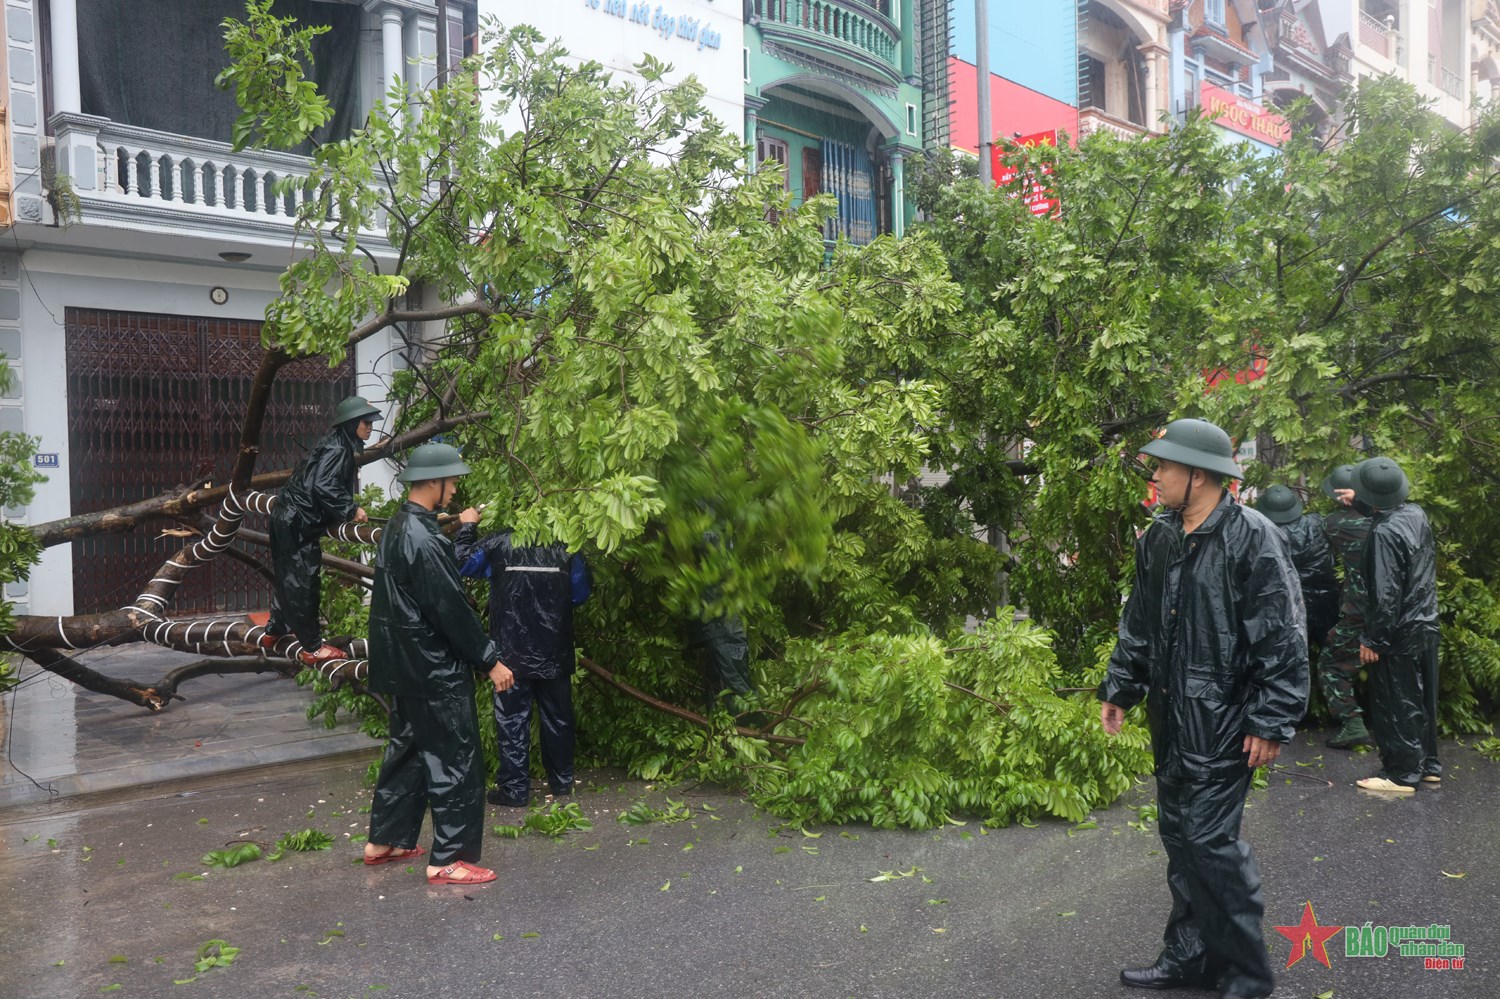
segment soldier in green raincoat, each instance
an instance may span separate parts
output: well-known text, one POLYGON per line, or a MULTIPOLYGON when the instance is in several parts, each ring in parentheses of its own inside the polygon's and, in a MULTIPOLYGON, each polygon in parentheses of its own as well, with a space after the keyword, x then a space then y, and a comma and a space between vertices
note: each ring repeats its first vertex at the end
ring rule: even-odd
POLYGON ((374 865, 414 858, 425 853, 415 842, 428 807, 433 818, 433 844, 427 867, 428 883, 470 885, 496 880, 494 871, 477 866, 483 837, 484 775, 475 698, 475 674, 487 676, 497 692, 508 691, 515 681, 464 595, 453 544, 440 530, 435 512, 450 502, 459 478, 470 470, 452 445, 433 443, 417 447, 398 478, 409 484, 406 502, 386 526, 378 548, 371 606, 369 690, 390 696, 390 732, 374 796, 364 863, 374 865))
POLYGON ((1325 643, 1328 632, 1337 619, 1338 599, 1338 583, 1332 558, 1322 526, 1322 518, 1314 513, 1306 513, 1301 498, 1288 486, 1279 484, 1268 487, 1255 507, 1281 529, 1288 543, 1289 554, 1298 575, 1306 611, 1309 641, 1312 648, 1320 648, 1325 643))
POLYGON ((372 432, 380 411, 361 397, 343 399, 335 409, 330 432, 320 439, 296 467, 279 494, 271 514, 269 535, 275 584, 268 623, 259 643, 271 649, 290 631, 300 645, 296 657, 306 666, 348 657, 345 651, 322 641, 320 617, 321 569, 320 540, 326 530, 349 521, 365 521, 366 513, 355 501, 359 455, 372 432))
POLYGON ((1364 558, 1370 532, 1370 517, 1354 508, 1353 465, 1345 464, 1334 468, 1322 485, 1322 491, 1339 506, 1323 518, 1323 531, 1342 574, 1338 620, 1328 634, 1326 646, 1318 661, 1318 681, 1333 720, 1340 728, 1325 744, 1332 748, 1347 749, 1372 744, 1356 687, 1361 666, 1359 659, 1359 636, 1364 624, 1364 607, 1367 593, 1364 577, 1364 558))
POLYGON ((1439 783, 1443 772, 1437 756, 1438 618, 1435 538, 1423 509, 1408 500, 1409 483, 1402 469, 1390 458, 1376 457, 1361 462, 1354 471, 1355 502, 1371 513, 1371 530, 1364 563, 1364 577, 1368 588, 1364 624, 1360 637, 1360 658, 1369 673, 1372 731, 1381 757, 1382 771, 1355 783, 1364 790, 1411 794, 1419 782, 1439 783))
POLYGON ((1207 421, 1181 418, 1141 450, 1160 461, 1153 477, 1164 509, 1137 540, 1133 585, 1120 621, 1117 642, 1099 692, 1101 725, 1108 734, 1119 733, 1126 711, 1144 699, 1150 725, 1158 794, 1160 836, 1167 855, 1167 879, 1173 904, 1155 964, 1121 971, 1123 985, 1143 989, 1218 988, 1223 999, 1270 997, 1274 985, 1261 923, 1264 910, 1259 872, 1249 846, 1239 835, 1253 768, 1274 762, 1305 710, 1308 692, 1307 634, 1299 581, 1277 527, 1257 512, 1239 504, 1222 485, 1226 478, 1243 478, 1227 433, 1207 421))

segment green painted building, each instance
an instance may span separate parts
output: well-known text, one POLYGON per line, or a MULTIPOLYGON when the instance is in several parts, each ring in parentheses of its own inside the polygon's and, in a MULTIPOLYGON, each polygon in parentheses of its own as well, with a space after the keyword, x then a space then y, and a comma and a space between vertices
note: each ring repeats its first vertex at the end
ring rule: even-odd
POLYGON ((883 233, 902 234, 914 211, 905 198, 905 169, 916 155, 947 144, 947 65, 951 0, 745 0, 745 136, 758 168, 769 161, 783 167, 794 207, 820 192, 836 196, 839 214, 826 225, 825 238, 864 243, 883 233))

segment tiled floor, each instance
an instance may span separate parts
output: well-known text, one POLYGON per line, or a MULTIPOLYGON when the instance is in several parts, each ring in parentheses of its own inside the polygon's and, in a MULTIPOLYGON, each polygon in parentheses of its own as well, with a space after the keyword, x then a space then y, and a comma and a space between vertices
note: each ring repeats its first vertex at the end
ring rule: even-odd
MULTIPOLYGON (((87 691, 47 673, 32 679, 37 667, 25 662, 21 687, 0 697, 0 806, 47 801, 53 798, 374 748, 378 745, 347 723, 332 729, 305 716, 311 693, 274 674, 207 675, 187 682, 178 690, 184 697, 157 714, 121 700, 87 691)), ((195 657, 144 644, 86 652, 79 657, 98 672, 152 682, 195 657)))

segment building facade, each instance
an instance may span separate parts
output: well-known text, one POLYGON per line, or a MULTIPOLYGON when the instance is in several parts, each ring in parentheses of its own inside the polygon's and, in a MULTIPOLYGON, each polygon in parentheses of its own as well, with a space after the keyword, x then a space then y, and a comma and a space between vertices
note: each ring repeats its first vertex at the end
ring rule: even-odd
POLYGON ((743 114, 745 92, 742 60, 743 20, 736 0, 573 0, 565 3, 528 3, 521 0, 477 0, 480 21, 491 17, 506 28, 523 22, 538 29, 546 39, 559 41, 574 58, 599 62, 618 79, 641 82, 634 66, 649 54, 672 67, 666 78, 674 82, 692 74, 706 88, 705 103, 709 112, 728 130, 738 130, 743 114))
MULTIPOLYGON (((988 0, 990 78, 990 141, 1017 138, 1061 130, 1076 135, 1078 127, 1078 78, 1077 67, 1080 8, 1071 4, 1022 3, 1017 0, 988 0)), ((951 111, 950 140, 952 148, 977 155, 979 142, 977 78, 977 29, 975 5, 967 0, 954 7, 954 44, 949 63, 951 111)))
POLYGON ((1164 132, 1169 126, 1169 0, 1081 0, 1078 59, 1079 118, 1077 136, 1105 129, 1123 138, 1164 132))
POLYGON ((1261 6, 1260 21, 1270 55, 1270 65, 1261 75, 1264 101, 1282 108, 1303 97, 1310 102, 1315 128, 1326 134, 1336 123, 1339 103, 1352 78, 1352 49, 1347 33, 1330 38, 1326 34, 1320 10, 1321 0, 1275 0, 1261 6))
MULTIPOLYGON (((1016 0, 988 0, 991 116, 990 138, 998 142, 1061 129, 1075 138, 1103 129, 1122 137, 1157 134, 1201 110, 1213 114, 1226 139, 1268 152, 1278 146, 1287 129, 1281 111, 1300 98, 1309 100, 1314 127, 1328 133, 1337 126, 1340 100, 1361 79, 1390 74, 1412 83, 1444 120, 1457 129, 1472 124, 1472 105, 1500 96, 1500 0, 1079 0, 1075 3, 1026 4, 1016 0)), ((971 6, 963 3, 954 14, 955 44, 950 58, 952 147, 973 153, 978 144, 975 20, 971 6)))
POLYGON ((1212 116, 1215 127, 1227 141, 1245 143, 1264 154, 1278 148, 1288 132, 1285 119, 1263 101, 1265 79, 1272 66, 1271 39, 1254 0, 1239 4, 1231 0, 1172 0, 1168 34, 1170 104, 1178 121, 1199 110, 1212 116))
MULTIPOLYGON (((991 140, 1001 142, 1063 131, 1073 140, 1102 129, 1126 138, 1163 132, 1170 125, 1169 0, 1079 0, 1067 3, 1026 3, 1021 0, 988 0, 991 140)), ((961 4, 955 13, 955 44, 950 60, 952 148, 974 153, 978 146, 976 20, 972 4, 961 4)))
MULTIPOLYGON (((17 382, 0 404, 0 427, 40 438, 34 462, 47 476, 29 507, 4 511, 11 519, 36 523, 155 496, 188 483, 223 479, 236 452, 238 422, 260 352, 260 321, 295 250, 293 197, 273 190, 277 179, 305 174, 309 160, 296 154, 233 150, 228 140, 237 108, 213 83, 225 60, 220 20, 246 15, 242 0, 137 0, 124 4, 55 0, 3 0, 4 106, 12 153, 7 237, 0 249, 0 344, 17 382)), ((434 78, 439 47, 438 11, 433 0, 334 3, 278 0, 275 12, 330 27, 315 46, 316 80, 340 112, 326 133, 337 138, 360 121, 398 76, 420 86, 434 78)), ((49 549, 29 580, 6 593, 21 613, 62 614, 116 608, 133 598, 143 568, 157 565, 176 542, 148 529, 49 549)), ((269 408, 261 468, 290 466, 325 428, 334 401, 356 391, 378 401, 402 359, 400 338, 376 336, 336 370, 314 358, 284 368, 269 408)), ((184 611, 236 610, 265 605, 265 583, 238 562, 223 560, 185 585, 179 604, 184 611)), ((456 56, 476 21, 474 5, 450 0, 448 51, 456 56)), ((383 263, 393 258, 379 233, 365 243, 383 263)))
POLYGON ((838 212, 825 228, 825 239, 866 243, 882 233, 902 234, 914 211, 905 194, 906 165, 927 147, 945 145, 949 0, 744 0, 744 133, 758 169, 771 162, 782 170, 793 207, 818 194, 833 194, 838 212))
POLYGON ((1447 121, 1459 128, 1469 124, 1468 101, 1476 83, 1470 79, 1475 57, 1470 39, 1472 18, 1486 6, 1466 0, 1320 0, 1325 32, 1349 36, 1352 52, 1351 74, 1357 79, 1392 74, 1412 83, 1423 96, 1433 100, 1437 112, 1447 121))

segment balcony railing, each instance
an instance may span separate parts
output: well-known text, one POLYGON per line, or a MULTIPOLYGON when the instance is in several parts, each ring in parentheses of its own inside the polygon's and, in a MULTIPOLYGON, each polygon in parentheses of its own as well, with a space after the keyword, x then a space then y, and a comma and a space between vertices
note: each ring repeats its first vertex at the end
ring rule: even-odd
POLYGON ((116 126, 100 133, 98 143, 100 158, 100 195, 113 200, 153 202, 215 215, 232 215, 293 220, 307 195, 299 185, 280 195, 275 190, 276 181, 291 177, 305 179, 309 171, 305 159, 258 152, 235 152, 226 144, 116 126))
POLYGON ((1083 108, 1078 113, 1078 129, 1080 138, 1098 131, 1108 131, 1123 139, 1134 139, 1148 134, 1145 127, 1111 115, 1098 108, 1083 108))
POLYGON ((1387 58, 1391 58, 1390 33, 1385 23, 1361 9, 1358 13, 1359 33, 1359 39, 1360 43, 1387 58))
POLYGON ((899 29, 880 12, 881 0, 754 0, 753 11, 759 22, 791 30, 787 34, 834 49, 854 50, 890 68, 899 70, 901 33, 899 29))
POLYGON ((1459 100, 1463 100, 1464 92, 1464 82, 1461 76, 1444 67, 1441 71, 1441 87, 1450 96, 1459 100))
POLYGON ((153 218, 161 227, 218 225, 267 232, 287 229, 296 223, 302 205, 320 193, 304 184, 311 171, 306 157, 265 151, 235 151, 227 143, 160 132, 86 116, 57 116, 58 143, 80 139, 94 146, 96 174, 91 178, 74 177, 74 189, 84 210, 84 221, 110 219, 131 224, 153 218), (278 186, 282 180, 294 181, 283 189, 278 186))

